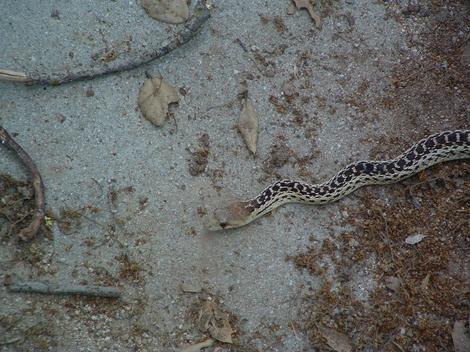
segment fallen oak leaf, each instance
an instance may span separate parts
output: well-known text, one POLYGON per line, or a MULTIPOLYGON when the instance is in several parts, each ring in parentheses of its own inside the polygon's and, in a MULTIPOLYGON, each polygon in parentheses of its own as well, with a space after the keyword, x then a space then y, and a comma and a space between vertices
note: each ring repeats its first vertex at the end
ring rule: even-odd
POLYGON ((309 1, 310 0, 293 0, 294 4, 296 5, 297 9, 306 9, 309 13, 310 16, 315 22, 316 27, 319 28, 321 27, 321 19, 317 12, 315 12, 312 5, 309 1))
POLYGON ((169 104, 179 102, 179 94, 177 89, 165 81, 161 78, 152 78, 146 80, 140 90, 138 98, 138 105, 145 118, 160 128, 164 123, 168 113, 168 108, 169 104))

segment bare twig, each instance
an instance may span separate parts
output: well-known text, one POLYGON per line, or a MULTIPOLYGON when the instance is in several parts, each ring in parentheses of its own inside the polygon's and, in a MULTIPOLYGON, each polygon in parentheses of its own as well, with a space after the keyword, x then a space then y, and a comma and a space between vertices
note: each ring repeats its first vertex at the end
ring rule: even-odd
POLYGON ((93 286, 59 286, 61 285, 46 282, 34 281, 28 282, 15 282, 8 285, 8 290, 12 292, 31 293, 35 293, 57 295, 77 295, 92 296, 112 298, 119 298, 121 294, 119 290, 113 287, 93 286))
POLYGON ((1 69, 0 70, 0 80, 4 80, 18 82, 27 83, 31 83, 31 79, 28 77, 26 73, 22 72, 17 72, 9 70, 1 69))
POLYGON ((43 84, 58 85, 72 81, 90 79, 100 76, 116 72, 130 70, 163 56, 186 43, 199 32, 203 25, 210 16, 209 11, 202 1, 199 1, 194 10, 193 14, 184 25, 183 29, 180 32, 176 33, 169 43, 158 49, 150 49, 138 53, 134 59, 124 60, 116 60, 98 68, 91 68, 47 73, 23 73, 6 70, 0 70, 0 79, 22 82, 26 84, 43 84))
POLYGON ((1 125, 0 127, 0 143, 4 144, 15 152, 31 173, 32 177, 32 183, 35 196, 35 210, 30 224, 19 232, 18 235, 22 240, 31 240, 36 234, 43 221, 45 214, 45 206, 44 185, 40 174, 34 162, 26 152, 8 133, 1 125))

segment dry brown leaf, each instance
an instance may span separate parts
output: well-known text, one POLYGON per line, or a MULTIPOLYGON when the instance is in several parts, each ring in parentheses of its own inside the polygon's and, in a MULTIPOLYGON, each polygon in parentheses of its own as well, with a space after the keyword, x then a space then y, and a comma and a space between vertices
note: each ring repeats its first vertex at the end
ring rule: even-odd
POLYGON ((454 323, 454 327, 452 332, 452 336, 454 347, 454 351, 457 352, 466 352, 470 351, 470 336, 468 332, 466 331, 465 326, 465 321, 461 320, 463 321, 457 321, 454 323))
POLYGON ((178 90, 160 78, 155 78, 151 79, 147 79, 144 83, 139 92, 138 103, 139 107, 145 118, 154 124, 159 127, 163 125, 167 116, 168 110, 168 105, 172 103, 178 102, 179 98, 178 90))
POLYGON ((209 347, 213 345, 215 341, 214 339, 210 338, 201 342, 184 347, 179 350, 179 352, 199 352, 202 350, 201 349, 209 347))
POLYGON ((199 329, 203 332, 207 332, 214 338, 219 341, 227 343, 233 343, 232 338, 232 334, 235 332, 232 328, 229 322, 229 318, 228 314, 224 313, 215 303, 210 301, 206 301, 202 307, 199 313, 199 329))
POLYGON ((145 10, 149 16, 159 21, 172 24, 177 24, 185 22, 189 17, 189 8, 186 0, 141 0, 141 5, 145 10))
POLYGON ((209 328, 209 332, 211 336, 218 340, 222 342, 229 343, 233 343, 232 338, 233 333, 235 333, 227 319, 222 320, 222 327, 220 327, 215 324, 214 324, 209 328))
POLYGON ((427 273, 426 277, 425 277, 421 283, 421 289, 422 291, 426 291, 428 287, 429 282, 431 275, 431 273, 427 273))
POLYGON ((327 343, 334 351, 339 352, 351 352, 352 348, 349 337, 344 334, 332 329, 319 325, 317 325, 318 328, 323 337, 326 339, 327 343))
POLYGON ((395 292, 396 293, 398 293, 400 291, 401 283, 401 279, 396 277, 386 277, 385 279, 385 283, 386 287, 395 292))
POLYGON ((305 9, 308 11, 310 16, 315 22, 316 27, 319 28, 321 27, 321 19, 318 13, 314 11, 313 7, 309 0, 293 0, 298 10, 299 9, 305 9))
POLYGON ((255 109, 247 97, 242 103, 242 110, 239 117, 238 126, 240 132, 246 144, 248 149, 254 154, 256 153, 259 124, 258 118, 255 109))

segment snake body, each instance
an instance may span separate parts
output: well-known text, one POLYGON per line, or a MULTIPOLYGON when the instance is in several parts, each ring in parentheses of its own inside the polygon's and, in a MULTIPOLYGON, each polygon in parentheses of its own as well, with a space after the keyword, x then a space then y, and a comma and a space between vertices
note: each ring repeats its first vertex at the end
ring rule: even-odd
POLYGON ((245 225, 286 203, 300 203, 321 205, 336 201, 363 186, 370 185, 395 183, 411 176, 431 166, 439 163, 453 160, 470 158, 470 130, 457 130, 438 133, 422 139, 396 158, 390 160, 374 161, 359 161, 348 165, 327 181, 320 184, 311 184, 299 181, 287 180, 278 181, 272 184, 260 193, 256 198, 246 201, 235 202, 224 207, 215 209, 208 219, 207 226, 210 230, 217 230, 235 228, 245 225))

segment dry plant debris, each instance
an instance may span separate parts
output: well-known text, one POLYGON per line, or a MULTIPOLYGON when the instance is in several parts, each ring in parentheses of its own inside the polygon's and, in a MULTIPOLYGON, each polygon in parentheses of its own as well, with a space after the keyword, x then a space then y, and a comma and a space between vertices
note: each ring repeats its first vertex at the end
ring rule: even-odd
POLYGON ((199 146, 194 150, 189 150, 192 156, 188 163, 188 166, 190 175, 195 176, 201 175, 205 171, 208 164, 208 158, 209 154, 210 142, 208 134, 205 133, 200 136, 199 141, 199 146))
POLYGON ((294 3, 298 10, 299 9, 306 9, 308 12, 311 18, 315 23, 316 27, 319 28, 321 27, 321 19, 319 14, 314 10, 313 6, 309 0, 293 0, 294 3))
POLYGON ((255 154, 257 149, 257 141, 259 128, 259 124, 258 117, 254 108, 251 102, 248 98, 244 98, 242 102, 242 108, 239 119, 238 124, 238 128, 248 148, 251 153, 255 154))
POLYGON ((34 209, 34 198, 33 191, 28 183, 16 180, 8 174, 0 174, 0 239, 5 240, 20 231, 20 229, 26 227, 30 220, 31 215, 34 209))
POLYGON ((310 273, 322 277, 323 286, 315 295, 315 301, 310 304, 311 308, 305 317, 310 339, 315 346, 324 346, 324 337, 318 325, 329 326, 348 335, 357 350, 406 351, 419 350, 433 351, 452 350, 454 322, 468 319, 470 308, 470 256, 470 232, 470 164, 466 162, 458 162, 451 164, 441 165, 414 177, 405 184, 390 185, 385 188, 387 200, 380 200, 374 187, 359 191, 360 204, 346 210, 349 215, 343 225, 353 226, 356 230, 335 235, 336 240, 325 240, 320 248, 310 248, 307 252, 290 259, 300 268, 306 268, 310 273), (366 297, 357 295, 357 285, 362 285, 361 279, 357 279, 357 273, 369 272, 368 277, 375 283, 368 288, 366 297), (410 246, 404 241, 410 233, 421 233, 427 236, 425 240, 410 246), (324 265, 325 261, 334 264, 326 269, 324 265))
POLYGON ((334 351, 339 352, 351 352, 352 348, 349 338, 344 334, 332 329, 319 325, 318 329, 323 337, 325 338, 328 344, 334 351))
POLYGON ((145 118, 150 121, 156 126, 161 127, 164 123, 168 114, 168 107, 171 103, 175 103, 179 101, 179 94, 177 89, 165 81, 161 78, 154 78, 146 80, 140 90, 138 100, 138 104, 145 118))
POLYGON ((141 0, 141 5, 145 10, 149 16, 159 21, 172 24, 177 24, 182 23, 188 20, 189 16, 189 11, 188 2, 185 0, 141 0))
POLYGON ((198 322, 198 326, 201 332, 206 332, 210 334, 210 336, 219 341, 227 343, 233 343, 232 336, 235 332, 230 323, 230 315, 222 310, 216 302, 208 300, 206 300, 203 304, 199 312, 198 322))

